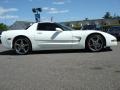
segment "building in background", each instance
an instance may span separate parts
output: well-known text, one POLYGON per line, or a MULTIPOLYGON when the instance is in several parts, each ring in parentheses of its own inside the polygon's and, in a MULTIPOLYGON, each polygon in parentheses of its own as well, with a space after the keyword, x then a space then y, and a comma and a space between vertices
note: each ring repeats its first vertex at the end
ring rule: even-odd
POLYGON ((9 29, 10 30, 19 30, 28 28, 32 23, 35 23, 33 22, 21 21, 15 21, 17 22, 13 23, 14 24, 10 26, 9 29))
POLYGON ((115 25, 120 24, 120 19, 96 19, 94 20, 89 20, 75 21, 63 22, 65 25, 72 27, 77 26, 81 26, 79 27, 86 25, 115 25))
MULTIPOLYGON (((77 29, 80 29, 82 26, 87 25, 96 25, 100 26, 109 25, 120 25, 120 19, 100 19, 90 20, 86 19, 88 20, 76 21, 75 21, 61 22, 61 23, 66 25, 67 26, 77 29)), ((35 23, 34 22, 20 21, 16 21, 16 22, 8 28, 11 30, 18 29, 16 30, 21 29, 25 29, 30 26, 31 23, 35 23)))

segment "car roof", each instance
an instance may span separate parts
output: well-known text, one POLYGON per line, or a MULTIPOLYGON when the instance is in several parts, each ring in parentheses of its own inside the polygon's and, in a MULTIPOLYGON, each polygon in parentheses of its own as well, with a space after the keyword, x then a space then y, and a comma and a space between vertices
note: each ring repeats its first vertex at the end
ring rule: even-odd
POLYGON ((37 22, 40 23, 56 23, 54 22, 37 22))

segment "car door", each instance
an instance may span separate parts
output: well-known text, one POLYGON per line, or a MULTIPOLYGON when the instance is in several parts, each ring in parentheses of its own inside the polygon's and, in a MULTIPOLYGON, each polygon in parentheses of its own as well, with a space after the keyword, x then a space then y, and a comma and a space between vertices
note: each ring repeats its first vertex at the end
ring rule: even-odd
POLYGON ((71 31, 65 31, 60 27, 56 24, 54 23, 39 23, 38 26, 35 36, 35 40, 40 50, 48 50, 63 49, 71 49, 72 47, 72 35, 71 31), (56 30, 57 29, 59 30, 56 30))

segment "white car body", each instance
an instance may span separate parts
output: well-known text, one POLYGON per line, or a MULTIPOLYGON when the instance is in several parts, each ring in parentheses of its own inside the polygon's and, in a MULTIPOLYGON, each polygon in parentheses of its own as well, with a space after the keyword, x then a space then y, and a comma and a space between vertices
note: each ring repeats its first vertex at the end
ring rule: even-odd
POLYGON ((13 41, 16 37, 20 36, 24 36, 28 38, 31 42, 32 46, 32 51, 41 50, 51 50, 68 49, 85 49, 85 43, 88 36, 95 33, 100 34, 105 38, 106 43, 105 47, 108 47, 117 45, 117 41, 115 37, 107 33, 99 31, 91 30, 82 31, 82 30, 65 31, 55 30, 57 31, 51 31, 37 30, 37 27, 39 23, 35 23, 26 30, 14 30, 4 31, 1 36, 2 45, 7 48, 9 49, 13 49, 13 41))

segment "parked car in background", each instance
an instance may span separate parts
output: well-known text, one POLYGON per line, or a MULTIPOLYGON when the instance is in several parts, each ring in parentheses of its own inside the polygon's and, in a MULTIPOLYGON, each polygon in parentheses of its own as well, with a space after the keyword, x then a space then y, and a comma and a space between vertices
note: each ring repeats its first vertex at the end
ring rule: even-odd
POLYGON ((100 26, 94 25, 85 25, 80 29, 83 30, 100 30, 100 26))
POLYGON ((112 26, 108 31, 108 33, 116 37, 118 41, 119 39, 120 41, 120 26, 112 26))

